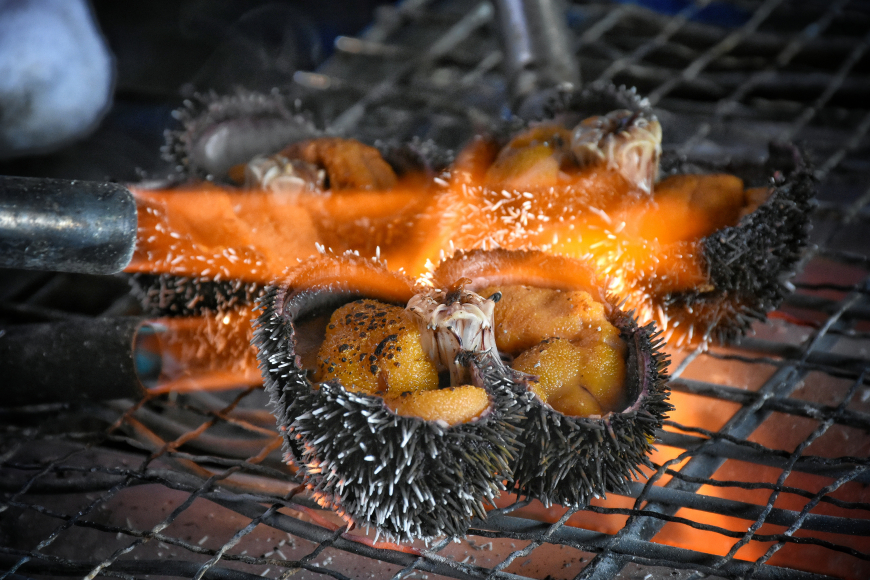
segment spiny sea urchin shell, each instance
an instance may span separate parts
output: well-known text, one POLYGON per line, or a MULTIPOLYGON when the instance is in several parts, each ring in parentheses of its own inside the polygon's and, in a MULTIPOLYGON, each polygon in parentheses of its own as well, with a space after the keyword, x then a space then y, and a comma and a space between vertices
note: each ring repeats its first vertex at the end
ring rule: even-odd
MULTIPOLYGON (((599 303, 627 349, 624 360, 624 391, 616 406, 600 415, 572 416, 562 412, 535 395, 522 423, 522 452, 514 465, 513 484, 517 493, 542 501, 546 505, 557 503, 569 506, 585 505, 592 497, 602 496, 609 491, 625 492, 627 482, 639 473, 639 466, 650 466, 648 457, 657 431, 671 406, 667 401, 667 357, 659 351, 661 344, 653 324, 640 328, 631 314, 620 311, 599 284, 594 270, 582 261, 536 252, 496 251, 460 252, 440 265, 433 275, 436 285, 442 277, 464 276, 470 280, 469 287, 476 289, 492 286, 507 288, 519 284, 565 291, 584 291, 599 303)), ((523 393, 531 389, 535 378, 526 375, 526 380, 513 382, 523 393)), ((557 293, 548 295, 542 304, 546 305, 571 299, 557 293)), ((553 313, 547 312, 544 317, 559 316, 562 307, 553 307, 553 313)), ((554 329, 564 333, 565 325, 556 322, 554 329)), ((496 337, 508 330, 499 328, 497 315, 496 337)), ((540 345, 552 344, 553 337, 545 340, 540 345)))
POLYGON ((578 90, 568 86, 555 87, 541 92, 535 99, 527 101, 518 113, 519 118, 526 123, 555 121, 565 126, 574 126, 583 120, 595 116, 602 116, 617 110, 627 110, 633 113, 651 118, 654 116, 648 100, 638 95, 635 88, 619 87, 611 83, 596 81, 578 90))
POLYGON ((504 489, 503 480, 511 477, 510 465, 516 457, 517 426, 524 406, 513 390, 512 373, 492 352, 462 351, 456 361, 470 372, 471 383, 486 390, 489 400, 488 408, 474 420, 452 425, 394 413, 381 396, 360 392, 336 379, 313 385, 304 363, 297 326, 312 315, 360 296, 378 299, 379 303, 404 305, 415 293, 410 280, 368 261, 347 255, 340 257, 323 256, 298 265, 280 285, 269 287, 262 298, 253 340, 279 427, 284 434, 287 459, 299 467, 305 482, 319 502, 358 522, 400 540, 464 534, 473 516, 485 517, 484 502, 491 501, 504 489))
POLYGON ((182 125, 181 129, 166 132, 166 144, 163 149, 165 157, 176 164, 177 169, 191 177, 204 177, 225 178, 230 168, 246 163, 256 156, 274 153, 290 143, 318 136, 322 134, 305 115, 294 112, 289 99, 280 93, 264 94, 239 90, 235 95, 205 94, 189 99, 175 115, 182 125))
MULTIPOLYGON (((771 143, 769 158, 763 167, 741 168, 702 166, 707 172, 718 169, 736 173, 748 182, 769 186, 769 195, 755 210, 742 217, 736 224, 716 230, 696 242, 697 252, 703 258, 709 282, 705 288, 666 293, 656 291, 656 279, 645 280, 647 299, 660 323, 668 328, 668 335, 676 333, 676 339, 711 339, 724 342, 746 333, 754 320, 765 320, 767 312, 776 308, 792 289, 789 283, 808 240, 810 227, 809 217, 815 205, 815 180, 811 166, 800 149, 790 143, 771 143)), ((670 173, 676 172, 684 162, 665 169, 670 173)))
POLYGON ((240 305, 253 303, 263 292, 263 286, 256 283, 234 280, 216 282, 208 277, 187 277, 168 274, 133 274, 130 278, 131 292, 141 305, 145 314, 153 316, 195 316, 207 311, 216 312, 240 305))
POLYGON ((626 492, 628 480, 640 475, 639 466, 652 467, 648 457, 655 440, 655 433, 672 407, 667 401, 667 357, 659 350, 664 343, 658 339, 653 323, 640 328, 630 314, 622 313, 612 321, 629 347, 627 386, 630 390, 631 405, 618 412, 612 412, 600 418, 574 417, 563 414, 545 404, 533 404, 522 427, 524 452, 513 468, 517 493, 542 501, 545 505, 583 506, 593 497, 604 496, 606 492, 626 492))
POLYGON ((391 165, 398 175, 415 174, 429 176, 434 176, 447 169, 454 159, 455 155, 454 151, 444 148, 431 139, 422 140, 415 136, 409 141, 392 140, 375 142, 375 146, 379 149, 385 161, 391 165))

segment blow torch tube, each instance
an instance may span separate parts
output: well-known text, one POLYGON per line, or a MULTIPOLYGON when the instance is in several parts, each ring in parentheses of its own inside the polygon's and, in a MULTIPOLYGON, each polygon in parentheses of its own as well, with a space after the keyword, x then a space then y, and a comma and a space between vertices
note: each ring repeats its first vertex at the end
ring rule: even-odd
POLYGON ((94 274, 111 274, 123 270, 130 262, 136 245, 137 223, 136 203, 130 191, 118 184, 86 181, 0 176, 0 267, 94 274))
POLYGON ((59 322, 18 325, 0 328, 0 407, 73 402, 86 400, 139 399, 147 394, 204 390, 217 390, 260 385, 262 380, 246 334, 239 330, 250 322, 240 318, 237 325, 228 327, 222 336, 209 337, 214 331, 214 323, 202 317, 155 319, 124 317, 120 318, 84 318, 59 322))
POLYGON ((0 330, 0 375, 4 386, 0 405, 12 406, 66 402, 77 400, 97 400, 121 398, 139 398, 145 394, 145 385, 160 373, 160 359, 147 356, 136 358, 142 342, 155 331, 141 318, 120 318, 115 319, 86 319, 51 323, 16 325, 0 330))

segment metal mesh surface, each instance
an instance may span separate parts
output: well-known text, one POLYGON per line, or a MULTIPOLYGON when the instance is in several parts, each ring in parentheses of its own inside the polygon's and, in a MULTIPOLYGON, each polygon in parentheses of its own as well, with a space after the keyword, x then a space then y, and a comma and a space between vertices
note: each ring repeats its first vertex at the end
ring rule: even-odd
MULTIPOLYGON (((773 578, 870 577, 870 237, 866 233, 870 220, 870 11, 864 3, 841 0, 795 3, 768 0, 727 4, 697 1, 668 17, 631 4, 572 4, 569 15, 585 83, 601 78, 636 87, 652 101, 665 129, 665 149, 708 159, 762 157, 769 139, 793 139, 806 147, 817 167, 819 198, 811 245, 791 298, 746 340, 704 351, 672 351, 672 399, 676 409, 662 431, 648 480, 631 484, 631 496, 611 495, 577 511, 516 501, 508 494, 463 540, 404 546, 380 543, 315 505, 281 461, 280 441, 262 389, 153 396, 146 400, 2 410, 0 565, 4 578, 80 576, 84 577, 299 578, 684 578, 701 576, 773 578)), ((365 36, 338 39, 336 55, 317 73, 297 73, 295 90, 333 129, 368 140, 419 137, 457 148, 488 118, 502 114, 507 100, 491 6, 487 3, 410 1, 383 11, 365 36)), ((136 312, 123 282, 116 278, 17 273, 1 285, 0 306, 7 321, 52 320, 136 312)))

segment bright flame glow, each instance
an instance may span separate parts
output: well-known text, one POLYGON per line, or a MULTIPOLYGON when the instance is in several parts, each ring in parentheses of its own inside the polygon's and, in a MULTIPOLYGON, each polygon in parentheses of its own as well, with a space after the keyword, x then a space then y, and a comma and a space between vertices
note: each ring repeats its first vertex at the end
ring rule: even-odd
POLYGON ((156 332, 137 342, 137 356, 144 356, 151 360, 159 360, 159 377, 151 377, 154 384, 147 384, 149 391, 156 393, 202 390, 220 390, 259 385, 263 381, 257 365, 255 349, 250 345, 251 333, 250 321, 252 316, 251 306, 240 306, 218 314, 172 318, 163 318, 149 321, 149 325, 156 332))

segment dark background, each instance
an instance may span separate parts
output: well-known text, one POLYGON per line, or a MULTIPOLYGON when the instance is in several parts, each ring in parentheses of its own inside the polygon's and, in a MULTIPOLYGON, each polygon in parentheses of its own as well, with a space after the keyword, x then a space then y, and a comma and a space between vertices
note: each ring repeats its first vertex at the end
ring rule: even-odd
POLYGON ((381 0, 305 0, 291 1, 257 0, 152 0, 145 2, 119 2, 115 0, 90 0, 97 20, 116 62, 114 102, 93 135, 50 154, 24 157, 0 162, 0 174, 77 179, 132 181, 167 172, 170 166, 159 156, 165 129, 177 125, 171 114, 187 98, 198 92, 230 93, 238 87, 262 92, 292 84, 292 76, 295 70, 315 70, 332 52, 336 36, 359 34, 373 19, 381 0))

